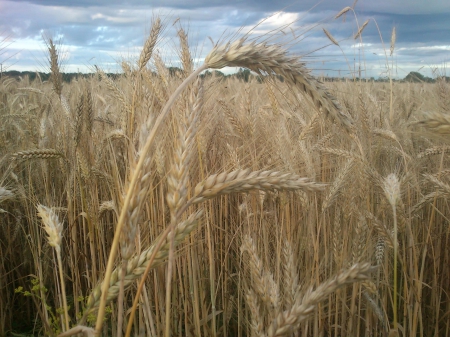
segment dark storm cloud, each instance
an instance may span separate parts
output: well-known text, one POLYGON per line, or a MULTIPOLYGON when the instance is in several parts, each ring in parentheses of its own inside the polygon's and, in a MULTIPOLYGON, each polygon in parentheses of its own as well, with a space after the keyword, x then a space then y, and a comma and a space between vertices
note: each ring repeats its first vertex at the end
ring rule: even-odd
MULTIPOLYGON (((413 43, 421 41, 429 44, 442 42, 443 43, 449 43, 450 23, 449 14, 438 13, 432 14, 416 14, 412 15, 398 14, 382 14, 375 12, 365 12, 361 17, 373 20, 370 26, 365 32, 366 42, 374 42, 380 40, 380 35, 373 21, 375 19, 382 35, 389 37, 393 27, 397 28, 397 40, 403 43, 413 43)), ((360 20, 361 23, 365 20, 360 20)))
POLYGON ((334 15, 345 6, 351 6, 355 0, 325 0, 321 2, 314 0, 293 1, 253 0, 192 0, 133 0, 127 1, 105 0, 74 0, 70 1, 54 0, 8 1, 0 0, 0 34, 11 36, 16 42, 9 47, 8 53, 19 52, 15 57, 16 64, 26 67, 34 65, 36 58, 42 57, 42 34, 46 32, 54 36, 62 37, 63 44, 67 47, 70 58, 66 63, 79 67, 99 63, 112 64, 122 57, 136 57, 148 33, 152 18, 157 14, 166 22, 166 29, 158 46, 167 61, 176 63, 177 38, 172 23, 179 17, 183 27, 189 29, 190 46, 199 48, 197 56, 201 58, 210 47, 209 36, 216 42, 225 30, 229 37, 241 27, 244 34, 274 12, 282 10, 285 14, 268 18, 266 22, 253 31, 257 34, 264 34, 292 21, 291 29, 285 28, 280 36, 287 43, 294 41, 298 44, 288 44, 292 52, 303 55, 309 66, 322 73, 351 72, 346 63, 346 57, 354 68, 359 68, 359 53, 364 51, 367 63, 364 67, 375 75, 383 72, 386 49, 388 50, 392 27, 397 27, 396 62, 408 64, 407 70, 414 64, 432 64, 448 61, 450 28, 450 1, 436 0, 359 0, 356 7, 357 17, 360 25, 367 19, 371 20, 362 35, 362 43, 353 40, 352 36, 358 29, 353 13, 348 13, 344 19, 333 20, 334 15), (321 27, 326 27, 340 43, 345 55, 325 37, 321 27), (384 47, 381 42, 380 34, 384 41, 384 47))
MULTIPOLYGON (((126 8, 139 6, 145 8, 152 8, 165 7, 177 9, 193 9, 205 7, 232 7, 238 9, 243 9, 263 11, 275 11, 282 10, 294 12, 308 8, 315 7, 320 10, 327 9, 333 10, 340 9, 344 6, 351 6, 354 1, 328 1, 306 0, 297 1, 285 0, 274 1, 272 0, 192 0, 188 1, 184 0, 131 0, 127 1, 111 0, 73 0, 69 1, 55 0, 15 0, 15 2, 24 4, 31 3, 43 6, 87 7, 97 6, 98 7, 119 7, 126 8)), ((357 4, 357 8, 367 11, 377 11, 381 13, 401 14, 450 13, 450 2, 443 0, 396 0, 398 1, 386 0, 368 1, 360 0, 357 4)))
MULTIPOLYGON (((318 1, 312 0, 305 0, 296 2, 287 0, 276 1, 270 0, 195 0, 188 1, 184 0, 132 0, 128 1, 110 0, 74 0, 70 1, 52 0, 16 0, 16 2, 25 4, 30 3, 43 6, 55 6, 76 7, 90 7, 94 6, 101 7, 134 7, 138 6, 144 8, 170 7, 176 9, 193 9, 205 7, 232 7, 238 9, 253 9, 269 11, 276 11, 285 8, 289 11, 296 11, 300 8, 304 9, 310 7, 318 5, 318 1)), ((338 2, 325 2, 321 2, 326 4, 327 8, 339 8, 339 3, 337 6, 333 4, 338 2)), ((317 6, 323 6, 322 3, 317 6)))

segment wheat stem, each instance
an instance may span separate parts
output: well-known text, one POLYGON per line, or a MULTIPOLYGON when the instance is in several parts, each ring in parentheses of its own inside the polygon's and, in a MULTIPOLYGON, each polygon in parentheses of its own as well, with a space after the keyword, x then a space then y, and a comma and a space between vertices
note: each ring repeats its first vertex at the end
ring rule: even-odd
POLYGON ((113 269, 114 261, 117 255, 117 251, 119 243, 120 234, 123 228, 125 220, 127 216, 127 211, 133 196, 133 191, 136 186, 140 172, 143 168, 145 159, 152 145, 158 130, 162 123, 162 122, 169 112, 175 100, 188 84, 207 67, 205 66, 201 66, 189 76, 184 81, 171 96, 167 102, 161 113, 156 120, 154 125, 148 137, 144 146, 140 152, 140 157, 132 177, 130 184, 117 225, 106 268, 100 304, 95 328, 96 334, 100 334, 103 324, 103 320, 105 313, 106 302, 109 285, 109 283, 113 269))

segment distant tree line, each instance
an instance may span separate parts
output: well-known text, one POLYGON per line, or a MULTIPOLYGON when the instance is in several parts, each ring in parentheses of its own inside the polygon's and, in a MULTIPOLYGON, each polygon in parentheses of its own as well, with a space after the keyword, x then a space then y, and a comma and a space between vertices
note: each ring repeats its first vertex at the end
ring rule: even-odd
MULTIPOLYGON (((50 77, 50 73, 37 72, 27 71, 22 72, 13 70, 11 71, 7 71, 2 73, 2 77, 18 78, 23 78, 28 77, 32 82, 38 78, 42 81, 48 81, 50 77)), ((70 82, 74 79, 79 78, 89 78, 96 75, 93 73, 62 73, 62 80, 65 82, 70 82)), ((121 76, 119 74, 110 73, 107 75, 115 78, 121 76)))
MULTIPOLYGON (((248 82, 253 79, 261 83, 262 79, 261 76, 252 72, 249 69, 241 68, 235 73, 227 74, 217 70, 204 72, 200 76, 204 78, 211 77, 213 76, 220 79, 235 78, 244 82, 248 82)), ((50 73, 25 71, 23 72, 11 70, 2 73, 2 77, 5 76, 12 78, 28 77, 32 81, 39 77, 41 81, 47 81, 50 77, 50 73)), ((425 76, 418 72, 410 72, 404 79, 394 79, 394 81, 399 82, 432 83, 434 83, 437 79, 425 76)), ((380 77, 376 79, 374 77, 368 78, 362 78, 330 77, 322 77, 321 80, 327 82, 358 81, 389 82, 389 77, 380 77)), ((62 73, 62 78, 64 82, 70 82, 75 79, 80 78, 89 78, 97 75, 94 73, 62 73)), ((176 67, 168 67, 169 74, 175 77, 177 73, 182 73, 183 69, 176 67)), ((119 78, 124 75, 121 73, 108 73, 107 75, 114 79, 119 78)), ((441 76, 440 78, 450 83, 450 77, 446 76, 441 76)), ((279 75, 275 75, 282 83, 285 79, 279 75)))
MULTIPOLYGON (((393 79, 393 81, 398 82, 403 82, 426 83, 434 83, 438 79, 443 79, 448 82, 450 82, 450 77, 446 76, 440 76, 436 78, 432 78, 425 76, 418 72, 410 72, 407 76, 402 79, 393 79)), ((388 82, 390 81, 389 77, 382 77, 376 78, 372 77, 368 78, 361 78, 357 77, 353 78, 339 77, 325 77, 321 79, 326 82, 353 81, 358 81, 363 80, 361 81, 382 82, 388 82)))

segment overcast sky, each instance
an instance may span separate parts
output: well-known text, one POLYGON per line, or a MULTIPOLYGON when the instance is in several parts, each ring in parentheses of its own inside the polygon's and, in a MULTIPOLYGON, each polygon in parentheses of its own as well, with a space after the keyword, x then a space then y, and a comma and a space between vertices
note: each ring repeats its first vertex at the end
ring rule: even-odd
POLYGON ((441 75, 450 60, 450 0, 358 0, 355 6, 356 17, 350 12, 335 21, 334 16, 344 7, 353 5, 354 0, 303 0, 295 2, 288 0, 132 0, 125 1, 110 0, 0 0, 0 63, 9 70, 35 70, 47 72, 45 46, 42 35, 47 34, 61 40, 64 53, 63 72, 89 72, 95 64, 108 71, 119 71, 121 59, 135 60, 148 34, 152 20, 157 14, 165 23, 166 27, 156 48, 168 65, 179 66, 177 54, 179 43, 176 37, 176 29, 181 25, 189 33, 189 42, 198 63, 202 62, 212 45, 209 37, 215 42, 240 31, 246 33, 264 20, 251 34, 261 35, 291 23, 290 28, 284 28, 278 41, 289 44, 289 49, 293 54, 301 55, 316 75, 349 76, 361 67, 361 76, 386 76, 386 59, 394 65, 393 76, 404 78, 410 71, 419 71, 428 76, 433 76, 432 71, 436 68, 441 75), (395 25, 397 34, 394 56, 389 58, 391 32, 395 25), (368 18, 370 22, 362 33, 362 41, 351 38, 368 18), (340 47, 331 44, 323 32, 324 27, 339 41, 340 47))

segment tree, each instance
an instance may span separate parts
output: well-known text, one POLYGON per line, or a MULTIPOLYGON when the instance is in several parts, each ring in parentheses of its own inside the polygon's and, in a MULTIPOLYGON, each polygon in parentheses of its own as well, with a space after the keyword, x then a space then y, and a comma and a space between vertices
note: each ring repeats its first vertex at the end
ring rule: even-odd
POLYGON ((238 79, 242 79, 244 82, 248 82, 249 80, 250 74, 251 76, 251 71, 248 69, 240 68, 236 76, 238 79))
POLYGON ((420 83, 426 82, 428 83, 433 82, 433 79, 425 76, 418 72, 410 72, 404 79, 405 81, 412 82, 422 82, 420 83))

